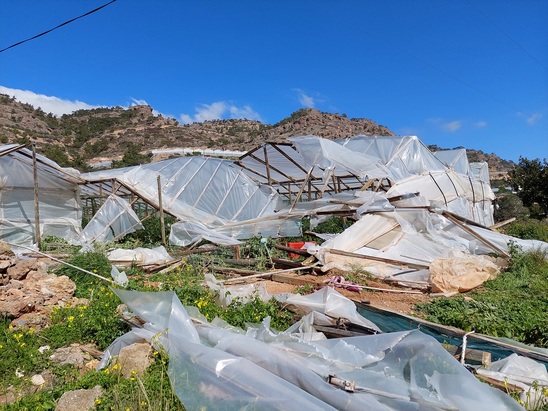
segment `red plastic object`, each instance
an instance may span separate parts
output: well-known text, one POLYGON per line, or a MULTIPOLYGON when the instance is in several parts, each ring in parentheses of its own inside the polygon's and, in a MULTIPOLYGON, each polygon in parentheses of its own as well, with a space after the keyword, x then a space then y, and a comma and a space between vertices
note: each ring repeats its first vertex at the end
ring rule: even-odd
MULTIPOLYGON (((288 242, 288 247, 291 248, 299 250, 305 245, 305 242, 288 242)), ((301 255, 294 253, 289 253, 289 258, 292 259, 297 259, 301 257, 301 255)))

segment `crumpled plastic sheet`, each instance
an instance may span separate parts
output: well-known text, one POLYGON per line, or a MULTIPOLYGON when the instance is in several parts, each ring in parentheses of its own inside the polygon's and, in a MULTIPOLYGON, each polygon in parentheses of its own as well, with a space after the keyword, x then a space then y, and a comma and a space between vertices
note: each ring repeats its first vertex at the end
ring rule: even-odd
POLYGON ((173 292, 146 293, 122 290, 114 290, 131 311, 146 322, 144 329, 136 329, 114 341, 106 351, 99 367, 104 367, 122 347, 143 338, 151 342, 158 349, 164 349, 170 358, 168 372, 174 391, 188 410, 337 410, 515 410, 523 409, 511 397, 480 382, 434 340, 418 331, 403 332, 327 340, 305 340, 287 332, 275 332, 270 329, 268 321, 243 333, 209 324, 201 317, 194 323, 173 292), (352 393, 326 382, 330 375, 356 383, 356 392, 352 393))
POLYGON ((514 354, 492 363, 485 368, 478 368, 477 372, 480 376, 484 376, 522 388, 523 390, 520 394, 520 399, 532 409, 538 409, 543 405, 548 404, 548 398, 543 394, 543 390, 548 389, 548 371, 544 365, 532 359, 514 354))
POLYGON ((272 296, 268 292, 264 283, 263 282, 252 284, 235 285, 227 287, 222 283, 217 281, 213 274, 206 274, 205 279, 206 285, 212 290, 218 292, 217 302, 224 307, 228 307, 234 299, 237 299, 243 303, 245 303, 256 297, 260 298, 262 301, 266 301, 270 300, 272 296))
POLYGON ((115 249, 107 253, 108 259, 116 265, 125 266, 131 265, 133 263, 140 265, 160 264, 173 260, 173 257, 170 256, 164 246, 160 246, 151 249, 149 248, 138 247, 132 250, 126 249, 115 249))
POLYGON ((106 242, 126 235, 137 230, 144 228, 139 218, 133 210, 129 202, 118 196, 114 195, 110 195, 103 205, 99 209, 83 230, 78 241, 87 249, 91 249, 94 242, 106 242))

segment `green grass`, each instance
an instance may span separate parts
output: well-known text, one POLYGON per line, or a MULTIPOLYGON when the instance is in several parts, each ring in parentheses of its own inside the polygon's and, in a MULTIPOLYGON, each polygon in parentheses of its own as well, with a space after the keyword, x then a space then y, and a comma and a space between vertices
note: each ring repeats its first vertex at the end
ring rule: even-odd
MULTIPOLYGON (((102 351, 115 339, 129 330, 129 326, 120 320, 117 308, 121 302, 105 282, 64 264, 54 271, 59 275, 67 275, 77 284, 75 301, 62 307, 56 306, 49 315, 50 326, 39 331, 13 329, 7 319, 0 320, 0 395, 10 392, 25 394, 23 398, 10 405, 0 405, 0 410, 54 410, 58 400, 65 391, 93 387, 99 384, 103 389, 103 394, 97 406, 97 410, 184 410, 183 406, 172 391, 167 373, 168 358, 156 352, 154 363, 141 378, 125 379, 110 370, 98 372, 90 371, 82 373, 72 366, 59 366, 51 363, 49 357, 54 349, 72 344, 94 343, 102 351), (54 376, 54 382, 44 390, 35 393, 29 378, 48 369, 54 376), (46 345, 51 348, 40 354, 39 348, 46 345)), ((217 304, 217 294, 200 284, 203 277, 203 265, 198 261, 193 263, 190 259, 180 267, 166 274, 149 276, 134 267, 126 270, 130 280, 128 288, 141 291, 158 291, 149 284, 161 284, 161 290, 173 290, 184 305, 198 307, 209 321, 219 316, 233 326, 244 327, 248 323, 258 323, 267 316, 271 316, 271 326, 276 329, 284 330, 296 321, 294 314, 284 309, 281 304, 275 301, 263 302, 257 297, 246 303, 236 299, 226 309, 217 304)), ((75 253, 68 263, 109 278, 111 266, 104 252, 75 253)), ((262 253, 260 246, 252 242, 252 253, 262 253)))
POLYGON ((416 307, 428 320, 446 325, 457 327, 467 331, 474 331, 495 336, 511 338, 527 344, 548 348, 548 318, 545 314, 548 306, 548 261, 545 253, 535 251, 524 253, 514 248, 509 267, 495 279, 484 283, 483 287, 470 293, 452 298, 438 298, 429 303, 421 304, 416 307))

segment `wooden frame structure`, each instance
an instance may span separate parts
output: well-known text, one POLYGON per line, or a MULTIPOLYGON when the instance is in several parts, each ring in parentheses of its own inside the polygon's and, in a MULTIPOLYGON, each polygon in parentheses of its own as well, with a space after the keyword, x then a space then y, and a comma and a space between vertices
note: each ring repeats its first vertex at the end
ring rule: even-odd
POLYGON ((326 194, 333 194, 353 190, 372 189, 376 191, 380 189, 386 191, 390 188, 391 182, 386 179, 382 181, 363 179, 352 173, 345 170, 325 170, 315 166, 309 167, 302 156, 291 143, 268 142, 252 149, 238 159, 235 163, 246 171, 256 181, 272 186, 294 206, 299 201, 310 201, 321 198, 326 194))

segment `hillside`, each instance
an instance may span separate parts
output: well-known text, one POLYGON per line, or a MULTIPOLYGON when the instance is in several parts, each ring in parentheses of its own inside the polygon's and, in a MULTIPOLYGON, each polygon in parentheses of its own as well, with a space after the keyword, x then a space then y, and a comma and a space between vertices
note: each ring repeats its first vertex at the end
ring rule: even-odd
MULTIPOLYGON (((79 110, 69 115, 56 117, 28 104, 21 103, 6 95, 0 95, 0 144, 35 142, 39 151, 62 165, 84 169, 86 165, 107 158, 119 158, 130 149, 145 152, 155 149, 178 147, 223 149, 245 151, 266 141, 283 142, 287 137, 312 134, 329 139, 335 139, 358 135, 395 135, 388 128, 377 124, 372 120, 360 118, 348 118, 344 115, 326 113, 313 109, 300 109, 278 123, 272 125, 250 120, 217 120, 181 125, 174 119, 153 114, 151 106, 135 106, 125 109, 120 107, 79 110)), ((514 164, 501 159, 494 155, 475 150, 468 150, 471 161, 487 161, 492 171, 507 172, 514 164)))

